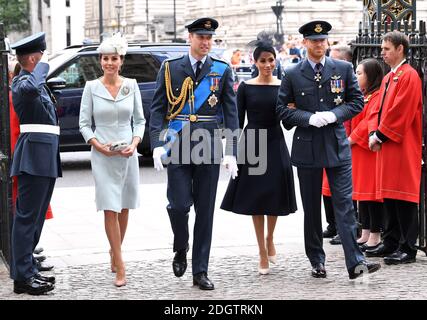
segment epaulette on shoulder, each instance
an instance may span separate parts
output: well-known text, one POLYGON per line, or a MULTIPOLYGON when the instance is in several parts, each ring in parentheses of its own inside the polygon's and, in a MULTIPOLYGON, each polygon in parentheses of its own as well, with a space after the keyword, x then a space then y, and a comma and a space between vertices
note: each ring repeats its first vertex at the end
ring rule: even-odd
POLYGON ((180 55, 177 56, 173 57, 172 57, 165 59, 165 62, 168 62, 181 59, 186 55, 184 54, 180 55))
POLYGON ((25 75, 18 78, 17 76, 16 82, 17 81, 21 81, 29 79, 30 76, 29 75, 25 75))
POLYGON ((216 57, 211 56, 211 59, 217 61, 221 62, 228 65, 228 63, 226 61, 216 57))

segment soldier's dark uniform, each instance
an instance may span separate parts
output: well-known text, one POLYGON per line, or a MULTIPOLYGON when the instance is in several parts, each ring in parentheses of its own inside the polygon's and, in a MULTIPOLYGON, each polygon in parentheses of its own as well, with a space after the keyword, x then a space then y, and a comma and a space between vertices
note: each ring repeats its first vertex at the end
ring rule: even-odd
MULTIPOLYGON (((351 278, 355 276, 355 266, 366 267, 364 257, 356 241, 356 223, 352 199, 351 149, 342 123, 358 114, 363 109, 364 101, 351 64, 347 62, 333 59, 324 56, 324 64, 321 72, 315 73, 314 69, 307 58, 298 63, 287 68, 284 73, 277 103, 277 114, 287 128, 297 126, 293 138, 291 161, 293 165, 297 167, 304 212, 304 233, 306 253, 313 267, 312 276, 317 277, 326 277, 326 271, 324 271, 325 255, 323 248, 321 222, 321 191, 323 167, 326 171, 332 194, 332 198, 339 234, 341 238, 347 267, 351 278), (310 117, 318 111, 330 111, 335 114, 337 121, 319 128, 309 124, 310 117), (288 108, 288 103, 295 103, 295 108, 288 108)), ((330 24, 324 21, 313 21, 302 26, 299 31, 307 38, 314 40, 327 38, 328 32, 331 28, 330 24)), ((374 271, 369 264, 368 269, 374 271)))
MULTIPOLYGON (((169 203, 167 207, 174 235, 174 242, 173 249, 176 253, 174 263, 178 263, 178 270, 174 264, 175 276, 181 276, 185 272, 186 264, 186 253, 189 245, 188 214, 193 203, 196 215, 194 229, 194 237, 192 255, 192 271, 194 275, 203 273, 207 274, 211 243, 213 217, 220 163, 222 154, 222 145, 218 122, 218 113, 222 111, 225 129, 238 130, 238 120, 233 85, 232 70, 225 62, 213 58, 208 55, 197 78, 190 62, 189 54, 180 57, 167 60, 162 66, 158 75, 156 89, 150 111, 150 137, 153 149, 165 145, 161 132, 167 125, 166 117, 169 105, 167 97, 165 81, 165 68, 168 63, 170 72, 170 84, 174 95, 179 96, 185 79, 190 77, 194 84, 195 105, 201 104, 200 108, 195 112, 192 107, 182 110, 178 116, 169 122, 169 128, 173 127, 173 123, 186 126, 179 132, 177 140, 172 144, 167 172, 168 176, 167 196, 169 203), (190 154, 199 143, 194 141, 190 141, 190 136, 198 129, 203 129, 202 135, 209 135, 211 139, 210 143, 202 139, 205 148, 204 163, 195 163, 194 158, 190 158, 190 154), (210 91, 205 93, 204 99, 198 92, 198 87, 204 81, 209 81, 210 91), (224 71, 222 77, 214 70, 215 66, 224 71), (186 143, 189 147, 185 148, 186 143)), ((213 34, 218 24, 213 18, 202 18, 187 26, 189 31, 201 34, 213 34)), ((235 155, 236 151, 235 142, 227 139, 226 154, 235 155)), ((203 289, 213 289, 213 286, 204 288, 199 285, 203 289)))
MULTIPOLYGON (((27 292, 33 294, 40 294, 53 289, 53 284, 42 281, 47 279, 39 275, 35 260, 33 258, 33 252, 39 240, 45 219, 45 214, 51 198, 56 178, 62 175, 60 163, 59 148, 59 129, 54 100, 45 83, 49 68, 47 63, 39 62, 31 72, 24 69, 13 80, 11 85, 13 105, 19 119, 21 132, 15 147, 11 169, 11 176, 18 176, 18 195, 16 203, 16 213, 13 220, 11 240, 11 278, 15 280, 15 293, 27 292)), ((44 33, 39 33, 24 39, 12 45, 18 56, 44 51, 46 46, 44 33)))

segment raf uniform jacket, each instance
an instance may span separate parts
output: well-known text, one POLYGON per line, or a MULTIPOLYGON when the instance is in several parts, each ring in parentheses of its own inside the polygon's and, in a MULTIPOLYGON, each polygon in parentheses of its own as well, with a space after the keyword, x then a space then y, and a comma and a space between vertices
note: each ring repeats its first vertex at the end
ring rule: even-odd
MULTIPOLYGON (((20 74, 13 79, 11 87, 13 104, 21 125, 26 124, 31 124, 58 125, 58 121, 55 106, 45 85, 46 78, 49 68, 48 64, 41 62, 36 65, 33 72, 22 70, 20 74)), ((54 134, 48 133, 30 132, 32 133, 21 133, 16 144, 12 163, 11 176, 17 176, 25 173, 30 175, 50 177, 55 178, 62 175, 60 163, 59 146, 59 136, 54 134)))
POLYGON ((291 155, 291 161, 294 166, 305 168, 316 168, 335 167, 351 163, 351 152, 343 122, 353 117, 362 111, 364 104, 363 96, 359 88, 351 63, 326 57, 320 81, 316 81, 314 71, 307 59, 289 67, 285 70, 279 93, 276 113, 287 129, 297 126, 294 134, 291 155), (319 128, 309 125, 309 119, 316 111, 331 111, 337 116, 337 122, 319 128), (335 80, 340 80, 340 92, 331 92, 336 85, 335 80), (288 108, 289 103, 295 103, 295 108, 288 108))
MULTIPOLYGON (((209 149, 209 154, 203 156, 216 163, 220 162, 222 155, 222 149, 221 134, 219 128, 219 123, 223 116, 224 128, 234 131, 238 129, 238 119, 235 95, 233 88, 233 77, 231 68, 228 65, 219 83, 219 88, 215 93, 211 92, 208 98, 196 112, 197 115, 203 115, 216 116, 218 120, 213 122, 192 122, 186 126, 190 126, 190 134, 197 129, 205 129, 204 133, 209 133, 209 137, 200 138, 200 145, 210 140, 210 145, 205 145, 206 149, 209 149), (218 99, 218 103, 214 106, 209 106, 208 99, 213 93, 218 99)), ((152 149, 164 145, 165 141, 161 136, 161 131, 167 127, 167 120, 165 120, 169 103, 166 95, 165 76, 165 62, 158 73, 156 89, 150 111, 150 137, 152 149)), ((219 61, 226 64, 226 62, 208 56, 197 79, 191 66, 189 55, 187 54, 174 59, 168 59, 170 70, 172 89, 175 96, 179 96, 184 79, 190 76, 193 80, 194 84, 194 91, 196 91, 198 83, 204 79, 210 72, 213 60, 219 61)), ((236 155, 237 151, 237 138, 233 139, 227 139, 225 153, 228 155, 236 155)), ((183 130, 180 134, 182 145, 182 140, 188 141, 189 137, 182 137, 183 130)), ((191 141, 191 149, 199 143, 198 141, 191 141)), ((172 150, 177 147, 178 143, 174 143, 172 150)), ((195 92, 195 98, 197 101, 197 96, 195 92)), ((172 161, 174 156, 172 151, 172 161)), ((178 161, 182 161, 181 157, 178 161)))

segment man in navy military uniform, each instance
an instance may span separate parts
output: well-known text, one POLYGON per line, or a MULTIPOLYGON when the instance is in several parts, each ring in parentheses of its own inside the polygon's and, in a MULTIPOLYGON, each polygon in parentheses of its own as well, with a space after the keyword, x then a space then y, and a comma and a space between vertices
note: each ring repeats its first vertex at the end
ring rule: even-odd
POLYGON ((307 58, 297 64, 286 69, 279 92, 277 107, 277 114, 287 127, 297 126, 294 134, 291 158, 292 164, 297 167, 304 212, 304 224, 305 250, 312 266, 312 276, 318 278, 326 278, 325 253, 323 249, 321 221, 321 192, 323 168, 325 168, 330 186, 338 232, 341 238, 345 256, 346 264, 350 279, 354 279, 363 273, 378 271, 380 264, 366 262, 356 242, 356 222, 352 200, 352 184, 351 153, 343 122, 355 116, 363 109, 364 100, 350 63, 325 57, 328 33, 332 27, 327 21, 312 21, 300 27, 299 31, 304 37, 303 43, 307 50, 307 58))
MULTIPOLYGON (((186 26, 189 32, 190 50, 189 54, 165 61, 162 66, 158 75, 156 89, 151 108, 150 123, 150 137, 152 145, 154 165, 157 170, 163 170, 162 159, 167 157, 169 163, 167 168, 168 178, 167 196, 169 203, 167 207, 174 235, 173 249, 175 253, 172 265, 174 273, 179 278, 185 273, 187 266, 186 256, 189 246, 188 214, 193 203, 196 214, 195 218, 192 262, 193 284, 204 290, 214 290, 214 285, 207 276, 212 233, 213 217, 220 163, 222 155, 221 131, 218 126, 218 114, 222 111, 225 129, 238 130, 238 121, 233 84, 232 70, 224 61, 218 60, 208 55, 212 45, 212 38, 219 23, 213 18, 201 18, 186 26), (166 138, 162 138, 162 130, 168 126, 166 138)), ((229 138, 227 143, 223 162, 233 178, 237 176, 236 151, 236 139, 229 138)))
POLYGON ((55 278, 50 276, 44 276, 40 274, 33 256, 33 252, 39 240, 45 219, 45 214, 51 198, 56 178, 62 175, 60 164, 59 147, 59 126, 53 97, 46 85, 46 78, 49 68, 44 50, 46 50, 45 33, 38 33, 17 42, 10 47, 16 50, 17 59, 23 70, 13 79, 11 87, 13 104, 20 123, 20 135, 16 144, 11 170, 11 176, 18 176, 18 195, 16 203, 16 211, 13 221, 11 240, 11 277, 14 281, 14 293, 43 294, 54 289, 55 278))

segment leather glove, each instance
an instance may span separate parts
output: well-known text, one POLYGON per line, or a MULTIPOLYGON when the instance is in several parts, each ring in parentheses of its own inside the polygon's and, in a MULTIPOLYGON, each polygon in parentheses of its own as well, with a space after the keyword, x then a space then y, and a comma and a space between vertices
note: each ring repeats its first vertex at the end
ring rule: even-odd
POLYGON ((227 155, 225 155, 223 160, 223 164, 226 168, 227 170, 230 174, 232 179, 235 179, 238 175, 238 168, 236 158, 235 156, 227 155))
POLYGON ((316 113, 316 114, 311 115, 309 121, 309 125, 315 126, 315 127, 319 128, 327 125, 328 123, 326 119, 325 119, 320 115, 316 113))
POLYGON ((321 112, 316 112, 316 114, 320 115, 328 124, 335 123, 337 121, 337 117, 336 116, 333 112, 329 111, 323 111, 321 112))
POLYGON ((166 150, 162 147, 155 147, 153 151, 153 156, 154 168, 158 171, 159 171, 163 170, 162 157, 164 155, 167 153, 166 150))

